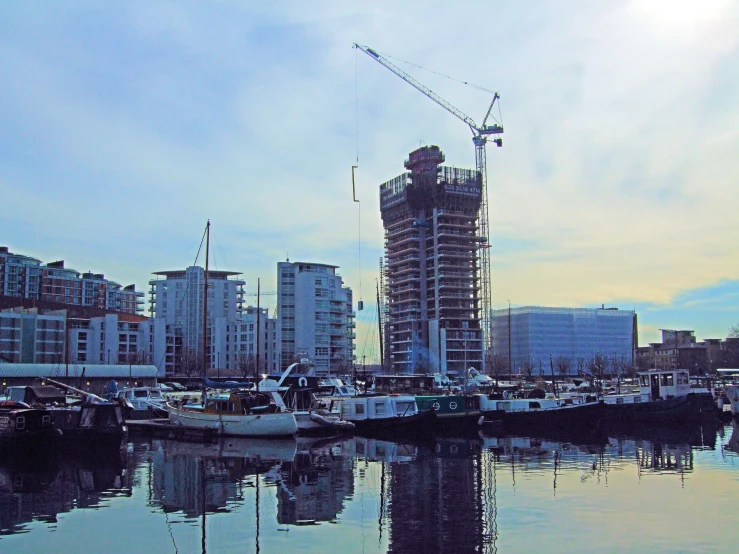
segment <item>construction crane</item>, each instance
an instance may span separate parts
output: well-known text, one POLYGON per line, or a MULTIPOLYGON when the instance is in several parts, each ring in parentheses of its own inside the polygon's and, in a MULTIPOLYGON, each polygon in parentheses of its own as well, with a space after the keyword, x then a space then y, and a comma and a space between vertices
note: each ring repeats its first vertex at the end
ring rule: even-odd
MULTIPOLYGON (((487 364, 486 354, 492 348, 491 323, 491 297, 488 208, 487 190, 486 147, 489 135, 501 135, 504 131, 502 126, 497 124, 486 125, 494 105, 499 98, 499 93, 495 93, 481 125, 477 125, 473 119, 435 93, 371 48, 354 43, 354 47, 362 51, 466 124, 472 132, 475 150, 476 170, 480 174, 482 183, 482 196, 479 219, 482 293, 482 321, 483 345, 488 344, 483 353, 483 373, 487 364)), ((498 147, 502 147, 502 138, 497 137, 490 140, 498 147)))

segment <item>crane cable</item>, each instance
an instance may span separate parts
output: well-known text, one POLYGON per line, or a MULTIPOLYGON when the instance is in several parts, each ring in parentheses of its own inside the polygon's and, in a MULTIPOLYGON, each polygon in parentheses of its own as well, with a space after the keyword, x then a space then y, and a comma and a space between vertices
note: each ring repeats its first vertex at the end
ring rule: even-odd
MULTIPOLYGON (((434 70, 426 68, 422 66, 397 57, 374 50, 377 53, 386 58, 392 59, 419 69, 439 76, 465 85, 487 93, 494 94, 498 92, 482 86, 460 79, 456 78, 434 70)), ((499 116, 500 114, 500 121, 495 120, 502 126, 502 115, 500 112, 500 106, 498 101, 499 116)), ((495 119, 494 115, 492 119, 495 119)))
POLYGON ((361 262, 361 203, 356 197, 355 174, 355 169, 357 169, 359 164, 359 124, 358 91, 358 52, 355 47, 355 119, 356 165, 352 165, 352 177, 353 201, 358 204, 358 261, 359 283, 359 301, 362 302, 360 305, 363 307, 362 297, 362 285, 361 262))

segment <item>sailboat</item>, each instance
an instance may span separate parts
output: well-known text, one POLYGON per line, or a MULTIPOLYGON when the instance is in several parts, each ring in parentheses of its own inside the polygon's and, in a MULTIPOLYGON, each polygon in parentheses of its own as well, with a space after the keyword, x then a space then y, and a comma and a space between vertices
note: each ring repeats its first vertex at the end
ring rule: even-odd
MULTIPOLYGON (((250 390, 239 390, 235 391, 223 391, 209 395, 203 394, 200 404, 167 403, 168 421, 174 425, 197 429, 212 429, 225 436, 261 437, 274 436, 291 436, 297 434, 297 424, 293 412, 275 403, 270 395, 250 390)), ((207 334, 207 304, 210 221, 206 226, 206 257, 204 278, 203 327, 203 373, 207 377, 208 353, 205 347, 207 334)))

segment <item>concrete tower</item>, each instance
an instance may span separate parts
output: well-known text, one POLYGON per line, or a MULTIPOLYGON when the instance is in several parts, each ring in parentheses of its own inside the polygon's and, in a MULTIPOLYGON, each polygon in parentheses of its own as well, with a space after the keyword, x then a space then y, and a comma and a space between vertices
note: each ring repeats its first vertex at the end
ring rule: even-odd
POLYGON ((425 146, 410 153, 404 165, 408 172, 380 185, 380 205, 385 234, 386 295, 388 304, 386 331, 386 347, 394 373, 440 373, 454 376, 463 374, 465 369, 472 367, 482 371, 482 339, 480 321, 480 268, 479 249, 481 241, 476 223, 481 202, 481 181, 479 173, 473 170, 442 166, 445 158, 438 146, 425 146))

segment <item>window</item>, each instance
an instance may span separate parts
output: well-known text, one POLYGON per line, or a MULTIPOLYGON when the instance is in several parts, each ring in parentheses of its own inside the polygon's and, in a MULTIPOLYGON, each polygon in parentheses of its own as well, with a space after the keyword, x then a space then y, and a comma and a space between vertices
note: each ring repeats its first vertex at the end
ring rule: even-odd
POLYGON ((673 386, 674 383, 673 374, 669 373, 671 374, 663 374, 659 377, 661 377, 661 386, 673 386))
POLYGON ((358 415, 362 415, 365 413, 365 409, 364 404, 360 403, 355 403, 355 414, 358 415))
POLYGON ((386 406, 384 402, 375 402, 375 414, 378 415, 385 415, 386 413, 386 406))

